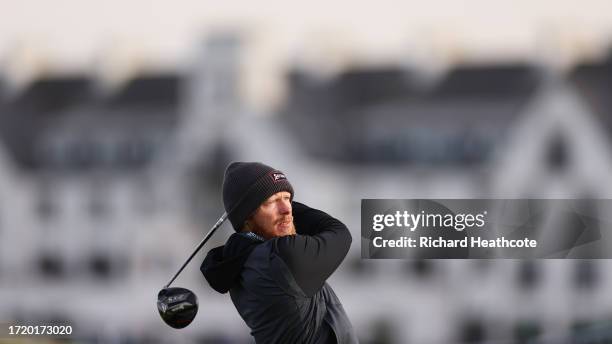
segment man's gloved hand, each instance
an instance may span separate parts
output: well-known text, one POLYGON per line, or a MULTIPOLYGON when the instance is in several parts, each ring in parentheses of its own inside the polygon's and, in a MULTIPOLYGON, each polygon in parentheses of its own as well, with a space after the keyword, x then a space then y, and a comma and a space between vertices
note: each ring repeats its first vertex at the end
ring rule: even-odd
POLYGON ((311 208, 302 203, 294 201, 292 203, 292 212, 294 223, 296 230, 297 234, 304 235, 315 235, 322 229, 318 227, 322 220, 330 216, 323 212, 313 208, 311 208))

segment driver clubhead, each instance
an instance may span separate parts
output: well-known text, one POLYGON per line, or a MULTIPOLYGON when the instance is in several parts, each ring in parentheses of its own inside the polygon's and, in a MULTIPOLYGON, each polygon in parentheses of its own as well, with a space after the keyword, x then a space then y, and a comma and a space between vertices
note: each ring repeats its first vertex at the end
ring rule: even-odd
POLYGON ((196 295, 188 289, 175 287, 161 289, 158 295, 157 307, 160 315, 166 324, 176 329, 180 329, 186 327, 192 322, 196 315, 198 310, 198 304, 196 295))

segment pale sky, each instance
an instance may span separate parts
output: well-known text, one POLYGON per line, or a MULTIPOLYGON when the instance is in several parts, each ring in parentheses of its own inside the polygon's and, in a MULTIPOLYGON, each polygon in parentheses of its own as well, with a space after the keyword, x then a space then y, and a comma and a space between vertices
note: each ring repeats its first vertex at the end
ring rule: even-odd
POLYGON ((91 69, 98 63, 108 64, 132 59, 134 63, 173 67, 188 61, 198 42, 213 29, 235 28, 247 32, 249 81, 246 87, 250 97, 262 102, 274 101, 279 87, 277 77, 282 67, 294 61, 314 62, 332 70, 337 65, 384 60, 406 59, 417 62, 480 57, 508 58, 579 50, 584 52, 600 49, 612 41, 612 0, 559 1, 553 0, 394 1, 390 0, 364 1, 267 1, 203 0, 197 1, 109 0, 101 1, 71 0, 0 0, 0 74, 8 74, 6 65, 16 74, 31 60, 56 68, 91 69))

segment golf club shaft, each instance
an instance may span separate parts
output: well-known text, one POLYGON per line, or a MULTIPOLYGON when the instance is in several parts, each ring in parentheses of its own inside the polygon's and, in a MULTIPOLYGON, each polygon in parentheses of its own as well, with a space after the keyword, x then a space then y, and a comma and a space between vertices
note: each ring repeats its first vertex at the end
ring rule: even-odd
POLYGON ((197 246, 194 251, 185 262, 178 271, 172 278, 164 287, 164 289, 169 287, 183 270, 186 266, 193 258, 205 244, 214 233, 223 223, 227 218, 227 213, 223 213, 223 214, 209 231, 203 239, 197 246))

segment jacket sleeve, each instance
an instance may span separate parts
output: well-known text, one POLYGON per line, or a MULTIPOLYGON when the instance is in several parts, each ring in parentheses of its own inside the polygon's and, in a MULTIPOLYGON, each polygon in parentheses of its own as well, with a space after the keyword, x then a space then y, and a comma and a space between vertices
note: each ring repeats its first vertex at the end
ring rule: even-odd
POLYGON ((297 283, 309 297, 313 295, 320 290, 327 279, 336 269, 344 259, 351 245, 352 237, 347 227, 341 222, 322 211, 312 208, 297 202, 292 202, 292 209, 297 235, 287 236, 276 239, 276 252, 283 260, 288 267, 297 283))

